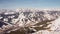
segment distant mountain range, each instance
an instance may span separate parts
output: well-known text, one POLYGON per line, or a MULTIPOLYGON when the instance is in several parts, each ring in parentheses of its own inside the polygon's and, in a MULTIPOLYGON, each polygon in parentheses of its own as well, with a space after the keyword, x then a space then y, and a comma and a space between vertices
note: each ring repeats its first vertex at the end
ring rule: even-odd
POLYGON ((14 9, 13 11, 12 9, 2 9, 0 10, 0 23, 1 25, 0 25, 0 30, 2 31, 0 32, 1 34, 7 33, 12 31, 20 30, 22 27, 24 31, 24 27, 27 30, 27 28, 29 29, 28 31, 30 32, 27 32, 25 33, 26 34, 26 33, 31 33, 32 34, 33 32, 30 31, 32 27, 32 31, 38 32, 37 31, 40 31, 40 30, 48 30, 49 29, 53 31, 56 30, 58 28, 58 24, 56 22, 58 22, 59 23, 60 19, 59 19, 60 18, 60 10, 59 9, 22 9, 21 7, 20 9, 14 9), (48 25, 49 27, 47 27, 48 25), (51 27, 53 27, 52 29, 51 27), (56 29, 54 29, 56 27, 56 29), (57 24, 57 27, 56 24, 57 24), (26 27, 28 27, 26 28, 26 27), (34 30, 34 29, 36 29, 34 30), (58 21, 57 21, 58 20, 58 21), (56 21, 56 22, 55 21, 56 21), (6 25, 5 24, 6 24, 6 25), (50 24, 51 24, 51 25, 50 24), (55 25, 54 25, 55 24, 55 25), (50 25, 50 26, 49 25, 50 25), (54 26, 53 26, 54 25, 54 26), (54 30, 53 30, 54 29, 54 30), (36 30, 36 31, 35 30, 36 30))

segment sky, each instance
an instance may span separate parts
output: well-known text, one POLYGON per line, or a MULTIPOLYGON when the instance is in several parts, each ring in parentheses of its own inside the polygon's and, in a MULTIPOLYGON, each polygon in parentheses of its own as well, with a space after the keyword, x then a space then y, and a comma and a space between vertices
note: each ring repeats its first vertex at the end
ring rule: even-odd
POLYGON ((0 0, 0 8, 60 8, 60 0, 0 0))

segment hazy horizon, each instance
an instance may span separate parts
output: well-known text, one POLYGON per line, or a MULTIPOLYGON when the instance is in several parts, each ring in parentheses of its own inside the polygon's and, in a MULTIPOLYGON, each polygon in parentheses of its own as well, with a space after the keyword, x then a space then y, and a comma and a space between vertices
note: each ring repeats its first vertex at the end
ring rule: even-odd
POLYGON ((60 1, 60 0, 0 0, 0 9, 5 8, 11 8, 9 9, 13 8, 11 9, 16 8, 60 8, 60 3, 59 5, 60 1))

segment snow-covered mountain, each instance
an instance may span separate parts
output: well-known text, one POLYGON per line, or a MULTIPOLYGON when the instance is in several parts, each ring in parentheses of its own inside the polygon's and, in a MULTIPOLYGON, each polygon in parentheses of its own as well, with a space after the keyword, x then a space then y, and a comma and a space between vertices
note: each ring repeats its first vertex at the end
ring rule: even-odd
POLYGON ((58 27, 59 29, 60 22, 59 24, 60 18, 60 10, 56 9, 41 9, 43 10, 39 9, 21 9, 23 8, 19 9, 11 10, 5 9, 1 9, 0 12, 0 25, 1 23, 0 28, 0 32, 1 34, 8 33, 12 31, 20 30, 22 31, 23 30, 27 32, 25 34, 29 33, 33 34, 39 31, 44 30, 55 31, 58 27), (23 29, 21 29, 21 28, 22 28, 23 29), (29 32, 28 33, 28 31, 29 31, 29 32), (33 33, 33 31, 34 31, 34 32, 33 33))

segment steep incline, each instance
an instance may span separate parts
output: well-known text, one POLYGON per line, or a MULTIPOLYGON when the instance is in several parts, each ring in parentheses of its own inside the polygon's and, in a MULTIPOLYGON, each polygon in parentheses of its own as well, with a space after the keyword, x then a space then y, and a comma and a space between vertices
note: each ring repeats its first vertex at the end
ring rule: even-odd
MULTIPOLYGON (((36 33, 41 31, 42 33, 42 31, 46 31, 48 34, 49 30, 50 32, 53 31, 53 32, 56 31, 57 27, 59 30, 60 25, 59 20, 60 22, 60 11, 58 10, 43 10, 45 9, 42 10, 38 9, 40 10, 34 9, 25 9, 11 10, 3 9, 1 10, 0 11, 0 25, 1 23, 0 28, 0 33, 2 34, 7 33, 11 33, 11 31, 18 31, 19 29, 19 32, 22 32, 25 34, 29 34, 29 33, 33 34, 37 34, 36 33), (25 32, 23 32, 23 31, 24 31, 25 32)), ((43 32, 43 33, 44 33, 45 32, 43 32)))

